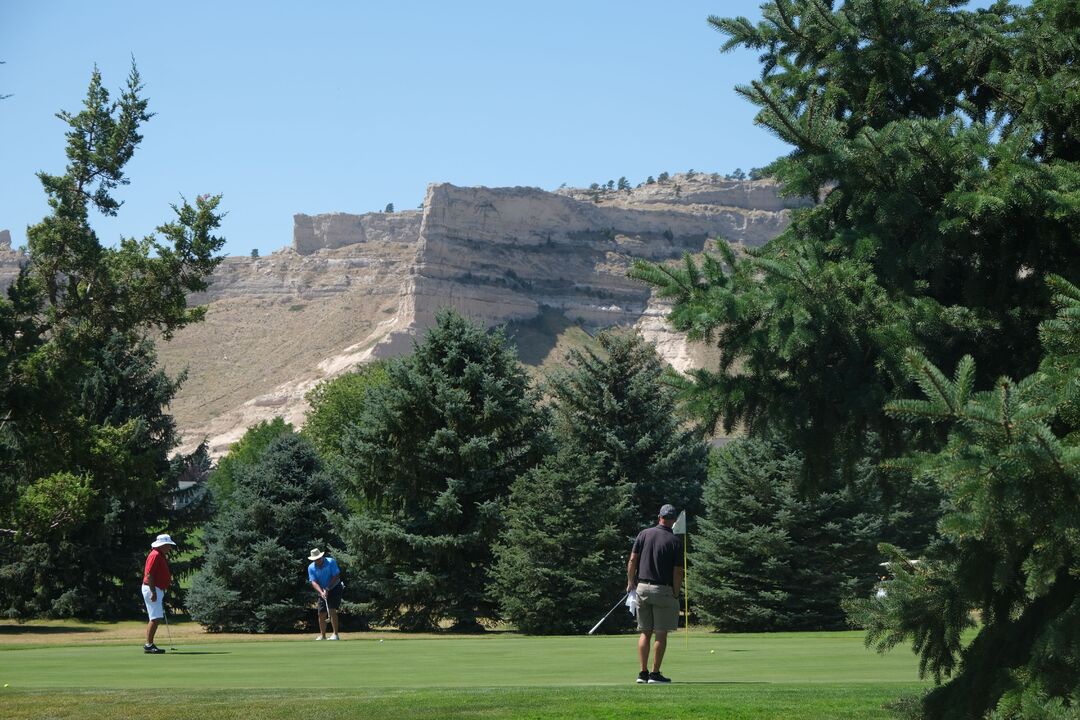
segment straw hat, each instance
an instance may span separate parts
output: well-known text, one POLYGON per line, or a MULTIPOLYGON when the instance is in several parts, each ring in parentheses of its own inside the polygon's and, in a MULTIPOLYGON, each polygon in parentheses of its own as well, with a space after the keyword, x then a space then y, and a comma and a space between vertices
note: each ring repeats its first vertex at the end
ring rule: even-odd
POLYGON ((160 547, 164 545, 170 545, 176 548, 176 543, 171 539, 170 535, 166 534, 160 534, 152 544, 151 547, 156 548, 160 547))
POLYGON ((324 557, 325 553, 321 551, 317 548, 312 549, 308 559, 314 561, 324 557))

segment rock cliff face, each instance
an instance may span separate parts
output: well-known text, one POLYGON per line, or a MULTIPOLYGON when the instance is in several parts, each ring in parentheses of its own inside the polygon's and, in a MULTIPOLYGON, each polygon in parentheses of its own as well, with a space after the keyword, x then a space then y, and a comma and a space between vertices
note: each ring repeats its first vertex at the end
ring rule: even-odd
POLYGON ((371 213, 360 215, 337 213, 313 216, 298 214, 294 216, 294 234, 293 247, 300 255, 309 255, 319 250, 337 248, 374 241, 387 242, 415 243, 420 231, 422 213, 416 210, 393 213, 371 213))
POLYGON ((22 251, 13 251, 11 247, 12 240, 9 230, 3 228, 0 232, 0 291, 5 291, 15 280, 19 272, 21 264, 28 259, 22 251))
MULTIPOLYGON (((214 455, 223 453, 252 423, 278 415, 300 425, 307 408, 303 395, 320 381, 371 359, 407 353, 441 308, 449 306, 486 325, 528 323, 539 317, 592 332, 613 325, 636 326, 674 367, 682 371, 702 364, 703 348, 689 346, 665 325, 666 306, 650 297, 649 289, 625 276, 634 258, 663 261, 702 251, 713 237, 748 246, 758 246, 781 232, 788 222, 788 210, 805 202, 781 198, 771 181, 729 181, 698 174, 674 176, 669 182, 616 192, 563 189, 553 193, 533 188, 458 187, 440 183, 429 187, 422 210, 393 213, 295 215, 293 246, 263 258, 228 257, 215 273, 210 289, 191 300, 209 306, 206 322, 182 330, 170 343, 158 343, 162 363, 170 373, 186 369, 189 377, 172 406, 188 450, 207 437, 214 455)), ((8 264, 0 241, 0 283, 8 264)))
POLYGON ((715 181, 705 176, 678 176, 670 183, 592 197, 577 191, 554 194, 531 188, 465 188, 444 184, 430 186, 425 200, 415 267, 407 281, 401 322, 375 350, 377 356, 398 354, 407 350, 414 335, 430 325, 437 310, 448 305, 488 325, 533 318, 546 306, 588 326, 633 325, 647 312, 650 290, 625 276, 634 258, 662 261, 702 251, 709 238, 723 238, 750 246, 759 245, 780 232, 788 221, 785 206, 771 183, 715 181))

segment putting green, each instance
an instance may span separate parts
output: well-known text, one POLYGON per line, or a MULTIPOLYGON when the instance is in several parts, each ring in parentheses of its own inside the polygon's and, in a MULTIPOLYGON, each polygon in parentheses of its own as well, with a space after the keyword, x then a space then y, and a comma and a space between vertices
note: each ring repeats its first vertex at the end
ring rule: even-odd
MULTIPOLYGON (((73 644, 26 647, 8 645, 0 653, 0 681, 12 688, 307 688, 560 686, 627 684, 637 675, 635 640, 633 636, 529 638, 507 633, 480 637, 383 637, 383 641, 360 634, 341 641, 280 640, 233 642, 178 640, 178 651, 159 656, 145 656, 138 645, 73 644)), ((692 634, 688 649, 681 635, 670 643, 663 671, 680 683, 917 683, 916 662, 910 653, 899 651, 882 657, 863 648, 861 633, 791 633, 730 635, 692 634)))

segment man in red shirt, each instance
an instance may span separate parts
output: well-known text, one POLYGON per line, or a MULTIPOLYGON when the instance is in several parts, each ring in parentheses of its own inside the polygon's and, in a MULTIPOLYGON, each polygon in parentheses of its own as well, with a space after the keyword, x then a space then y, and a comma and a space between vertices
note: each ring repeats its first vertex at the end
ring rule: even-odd
POLYGON ((171 584, 171 574, 166 557, 176 546, 168 534, 160 534, 152 544, 152 549, 148 556, 145 564, 142 588, 142 593, 149 617, 149 621, 146 631, 146 641, 144 645, 144 654, 162 654, 166 652, 154 645, 154 639, 159 623, 164 617, 163 602, 165 592, 171 584))

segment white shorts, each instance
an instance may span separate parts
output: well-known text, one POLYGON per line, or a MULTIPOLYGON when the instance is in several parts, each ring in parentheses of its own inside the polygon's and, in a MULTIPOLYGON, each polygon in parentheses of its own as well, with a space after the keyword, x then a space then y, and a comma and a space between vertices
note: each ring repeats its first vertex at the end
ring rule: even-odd
POLYGON ((156 588, 156 600, 150 600, 151 592, 149 585, 142 585, 142 592, 144 601, 150 621, 164 618, 163 601, 165 591, 160 588, 156 588))

